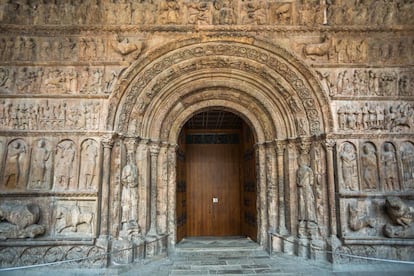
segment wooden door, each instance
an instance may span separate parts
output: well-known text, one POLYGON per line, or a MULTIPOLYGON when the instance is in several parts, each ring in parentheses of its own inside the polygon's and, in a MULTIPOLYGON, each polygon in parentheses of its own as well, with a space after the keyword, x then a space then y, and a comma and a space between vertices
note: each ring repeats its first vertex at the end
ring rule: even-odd
POLYGON ((255 150, 254 145, 254 138, 249 126, 248 127, 244 122, 243 127, 243 165, 242 174, 243 178, 242 193, 242 215, 242 230, 243 234, 249 237, 253 240, 257 241, 257 195, 256 172, 255 150))
POLYGON ((188 214, 187 231, 187 236, 222 236, 241 235, 240 210, 240 154, 239 133, 234 133, 230 134, 187 134, 186 155, 187 195, 187 210, 188 214))

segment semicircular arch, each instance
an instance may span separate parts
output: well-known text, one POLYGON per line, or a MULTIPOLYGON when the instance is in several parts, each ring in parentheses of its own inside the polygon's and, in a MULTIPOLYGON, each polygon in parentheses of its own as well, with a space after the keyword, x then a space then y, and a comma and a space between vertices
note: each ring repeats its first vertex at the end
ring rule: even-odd
POLYGON ((187 95, 192 95, 212 87, 222 87, 226 93, 216 93, 210 100, 221 100, 235 103, 243 97, 251 99, 257 106, 257 121, 267 117, 263 140, 281 139, 296 136, 304 136, 319 135, 332 130, 332 117, 327 98, 314 74, 289 52, 275 45, 249 38, 225 38, 194 38, 169 44, 156 51, 144 54, 125 74, 110 98, 107 128, 124 133, 130 133, 154 140, 171 139, 171 134, 163 134, 167 121, 172 126, 170 112, 176 112, 180 105, 189 104, 187 95), (230 96, 229 91, 239 91, 230 96))

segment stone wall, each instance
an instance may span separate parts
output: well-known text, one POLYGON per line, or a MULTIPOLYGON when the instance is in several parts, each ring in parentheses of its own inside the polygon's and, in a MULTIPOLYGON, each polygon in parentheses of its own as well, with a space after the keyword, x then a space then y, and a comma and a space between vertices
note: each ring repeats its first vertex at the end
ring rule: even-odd
MULTIPOLYGON (((142 258, 144 251, 151 256, 174 248, 176 227, 175 216, 175 168, 178 131, 184 118, 209 105, 226 106, 250 120, 256 135, 258 172, 259 242, 266 248, 311 257, 330 254, 313 252, 311 244, 324 249, 367 256, 413 260, 414 228, 414 22, 412 1, 284 0, 151 0, 31 1, 1 1, 0 13, 0 265, 4 267, 91 256, 141 245, 136 250, 126 250, 112 258, 100 258, 85 261, 83 265, 104 266, 110 263, 123 263, 142 258), (195 73, 210 76, 214 81, 197 82, 195 73), (303 204, 315 208, 314 214, 301 215, 303 204), (220 93, 206 88, 233 86, 220 93), (240 82, 231 79, 237 75, 247 88, 239 87, 240 82), (186 77, 193 83, 184 89, 186 77), (267 242, 269 231, 277 235, 267 242), (174 92, 164 92, 175 86, 174 92), (215 76, 220 71, 225 77, 215 76)), ((347 258, 335 255, 333 261, 348 262, 347 258)))

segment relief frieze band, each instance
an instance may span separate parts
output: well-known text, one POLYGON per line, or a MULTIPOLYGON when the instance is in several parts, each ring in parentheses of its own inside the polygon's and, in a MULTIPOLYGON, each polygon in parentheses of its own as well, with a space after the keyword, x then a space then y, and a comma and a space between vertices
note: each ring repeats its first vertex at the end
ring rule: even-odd
POLYGON ((414 96, 414 71, 409 68, 394 69, 392 68, 385 69, 373 68, 358 68, 336 69, 332 68, 330 69, 318 69, 317 72, 322 83, 325 89, 333 99, 350 98, 348 99, 362 98, 395 99, 395 97, 410 97, 414 96))
POLYGON ((351 104, 348 102, 338 102, 336 104, 336 119, 338 132, 361 131, 366 132, 366 131, 390 133, 412 133, 414 126, 414 105, 410 102, 376 102, 372 101, 368 102, 354 102, 351 104))
POLYGON ((87 130, 99 130, 102 126, 102 118, 106 115, 102 108, 103 104, 103 100, 85 100, 80 103, 76 100, 55 100, 51 99, 47 100, 41 99, 34 100, 26 99, 0 99, 0 128, 4 130, 18 130, 22 131, 33 130, 43 130, 47 131, 52 130, 74 130, 78 131, 87 130))
POLYGON ((413 4, 409 0, 396 3, 383 0, 377 1, 372 0, 352 2, 348 1, 307 1, 285 0, 281 1, 265 0, 222 0, 210 1, 204 0, 192 1, 176 0, 142 1, 137 2, 126 0, 114 1, 87 1, 80 3, 64 2, 43 3, 39 1, 16 3, 5 3, 0 6, 1 15, 0 19, 2 23, 8 23, 28 25, 86 25, 105 24, 109 25, 128 24, 194 25, 212 25, 251 24, 264 25, 268 24, 283 25, 302 25, 306 26, 327 25, 409 25, 413 23, 410 12, 413 8, 413 4))
POLYGON ((101 96, 106 96, 110 94, 115 84, 122 69, 115 67, 64 67, 60 66, 58 67, 0 67, 0 96, 23 95, 50 95, 73 96, 88 96, 92 95, 101 96))

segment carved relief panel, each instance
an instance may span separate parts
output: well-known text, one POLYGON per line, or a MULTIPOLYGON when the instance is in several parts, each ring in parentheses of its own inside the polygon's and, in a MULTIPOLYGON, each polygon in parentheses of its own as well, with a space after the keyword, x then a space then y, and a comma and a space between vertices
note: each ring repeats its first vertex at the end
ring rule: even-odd
POLYGON ((96 130, 100 129, 102 125, 102 121, 105 116, 104 105, 102 100, 86 100, 79 102, 79 100, 46 100, 40 99, 35 101, 27 99, 15 100, 8 99, 0 102, 0 109, 2 112, 0 120, 0 127, 4 130, 83 130, 96 130))
POLYGON ((385 197, 374 197, 346 199, 340 199, 341 236, 347 240, 364 240, 366 244, 378 242, 378 238, 384 242, 391 239, 401 239, 414 238, 414 225, 413 221, 414 209, 414 202, 405 197, 393 196, 385 197))
POLYGON ((95 236, 97 218, 96 217, 96 203, 91 201, 77 200, 58 200, 54 208, 53 215, 54 220, 53 231, 53 235, 59 237, 73 237, 88 236, 90 237, 95 236))
POLYGON ((406 69, 356 69, 348 68, 346 69, 318 69, 317 72, 324 88, 331 97, 343 98, 347 97, 351 98, 366 97, 376 97, 380 98, 401 96, 400 97, 414 96, 413 92, 414 84, 414 72, 406 69))
POLYGON ((88 139, 82 142, 81 147, 80 158, 81 158, 79 170, 79 183, 78 190, 91 190, 96 191, 98 187, 97 186, 99 179, 99 150, 98 143, 92 139, 88 139))
POLYGON ((68 140, 63 140, 58 143, 55 148, 54 177, 54 186, 55 190, 75 190, 77 187, 76 183, 77 179, 77 169, 76 164, 78 164, 77 157, 77 147, 72 140, 66 139, 68 140))
POLYGON ((336 121, 337 129, 341 132, 378 132, 409 133, 413 132, 414 122, 414 105, 410 102, 377 102, 373 101, 357 102, 352 103, 339 101, 335 103, 336 107, 336 121))
POLYGON ((3 158, 5 158, 3 170, 3 187, 7 190, 24 190, 27 181, 30 156, 30 149, 27 144, 23 139, 15 139, 10 142, 7 147, 7 152, 3 158))
MULTIPOLYGON (((27 24, 50 24, 54 25, 69 24, 78 25, 99 24, 150 24, 154 23, 163 24, 189 24, 182 20, 188 12, 186 8, 190 2, 194 2, 201 11, 207 6, 209 15, 217 12, 222 21, 214 21, 214 24, 243 24, 243 18, 247 17, 252 18, 258 17, 257 11, 261 9, 265 11, 272 11, 272 5, 277 6, 279 11, 268 17, 277 18, 285 13, 288 5, 292 5, 295 13, 289 16, 298 18, 298 24, 306 26, 315 26, 324 24, 335 25, 370 25, 374 26, 395 25, 408 25, 413 23, 411 15, 413 4, 409 1, 396 2, 383 0, 377 1, 373 0, 352 2, 343 0, 339 1, 330 1, 310 0, 306 1, 284 0, 217 0, 213 1, 201 0, 194 1, 182 0, 162 0, 158 1, 132 1, 80 2, 35 3, 5 3, 0 6, 2 16, 0 20, 4 23, 27 24), (233 14, 234 20, 229 22, 224 19, 231 10, 233 14)), ((268 25, 271 20, 262 22, 268 25)))
POLYGON ((31 148, 32 148, 31 156, 29 181, 27 187, 30 190, 51 190, 52 181, 53 157, 53 150, 51 145, 49 141, 45 139, 40 139, 35 141, 31 148))
POLYGON ((363 194, 367 195, 380 191, 386 194, 407 191, 414 189, 414 177, 412 172, 414 156, 414 147, 412 143, 404 140, 389 142, 391 141, 377 140, 366 141, 358 140, 348 140, 344 141, 338 141, 337 152, 337 160, 338 168, 337 168, 339 188, 341 192, 348 194, 363 194))
POLYGON ((47 95, 55 94, 66 95, 107 95, 111 93, 122 69, 119 67, 106 67, 100 66, 78 67, 71 66, 69 67, 59 66, 59 68, 55 67, 0 67, 0 94, 11 94, 34 95, 38 94, 47 95))

